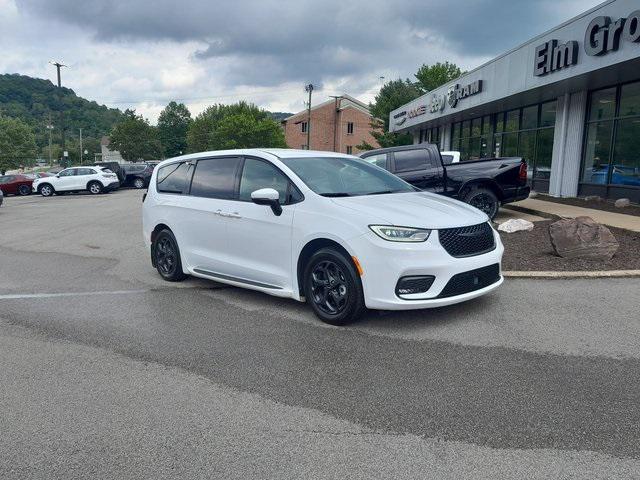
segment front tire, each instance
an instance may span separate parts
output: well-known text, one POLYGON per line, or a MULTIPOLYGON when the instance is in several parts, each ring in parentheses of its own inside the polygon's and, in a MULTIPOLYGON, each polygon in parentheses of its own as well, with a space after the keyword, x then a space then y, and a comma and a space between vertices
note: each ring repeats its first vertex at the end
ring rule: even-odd
POLYGON ((53 195, 55 191, 54 191, 53 187, 49 184, 44 184, 40 186, 39 185, 38 192, 44 197, 49 197, 53 195))
POLYGON ((21 196, 25 196, 30 194, 31 192, 31 188, 27 185, 20 185, 18 188, 18 194, 21 196))
POLYGON ((165 281, 176 282, 184 280, 187 276, 183 271, 181 261, 180 253, 176 239, 172 232, 168 229, 164 229, 156 235, 152 247, 153 262, 158 272, 165 281))
POLYGON ((463 201, 477 208, 487 214, 492 221, 497 214, 499 209, 500 203, 499 199, 493 191, 487 188, 481 187, 477 187, 467 191, 463 198, 463 201))
POLYGON ((141 189, 145 187, 145 184, 144 179, 140 178, 135 178, 133 184, 133 186, 137 189, 141 189))
POLYGON ((101 183, 96 181, 89 183, 88 188, 87 188, 89 192, 90 193, 94 195, 99 194, 103 192, 103 187, 101 183))
POLYGON ((331 325, 342 326, 357 320, 365 310, 363 288, 357 272, 351 260, 334 248, 323 248, 312 255, 304 269, 303 282, 305 296, 317 317, 322 321, 331 325))

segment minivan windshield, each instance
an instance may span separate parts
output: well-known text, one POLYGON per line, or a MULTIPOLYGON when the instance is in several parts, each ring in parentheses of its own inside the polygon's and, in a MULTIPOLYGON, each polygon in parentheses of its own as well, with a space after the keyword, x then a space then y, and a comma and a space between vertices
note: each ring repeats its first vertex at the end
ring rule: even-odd
POLYGON ((353 158, 325 157, 303 157, 301 158, 282 158, 281 161, 297 175, 311 190, 320 195, 328 197, 341 197, 408 192, 417 191, 414 187, 383 169, 358 159, 353 158))

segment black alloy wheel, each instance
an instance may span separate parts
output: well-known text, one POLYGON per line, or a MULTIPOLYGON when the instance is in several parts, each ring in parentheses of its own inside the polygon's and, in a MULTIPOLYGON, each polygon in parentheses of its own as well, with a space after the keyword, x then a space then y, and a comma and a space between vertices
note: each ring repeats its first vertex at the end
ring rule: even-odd
POLYGON ((494 192, 485 188, 476 188, 467 193, 464 198, 464 201, 485 213, 492 220, 497 215, 500 203, 494 192))
POLYGON ((335 249, 331 248, 324 248, 315 253, 308 262, 303 276, 305 296, 315 313, 323 322, 335 325, 344 325, 357 319, 365 309, 362 285, 356 269, 351 260, 335 249))
POLYGON ((18 188, 18 194, 22 196, 25 196, 30 194, 31 192, 31 187, 30 187, 27 185, 20 185, 18 188))
POLYGON ((165 229, 158 234, 153 244, 153 258, 156 269, 163 278, 168 281, 180 281, 187 277, 182 270, 180 255, 178 246, 174 236, 171 231, 165 229))

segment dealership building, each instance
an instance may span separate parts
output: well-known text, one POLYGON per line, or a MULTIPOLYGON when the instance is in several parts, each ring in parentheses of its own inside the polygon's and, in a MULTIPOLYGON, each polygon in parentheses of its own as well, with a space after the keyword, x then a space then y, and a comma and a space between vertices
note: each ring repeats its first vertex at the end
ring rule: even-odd
POLYGON ((439 144, 441 150, 460 151, 462 160, 516 156, 525 158, 529 167, 529 181, 535 190, 563 197, 594 195, 610 198, 627 198, 640 203, 640 0, 610 0, 582 14, 395 110, 390 113, 390 131, 412 133, 415 143, 429 142, 439 144))

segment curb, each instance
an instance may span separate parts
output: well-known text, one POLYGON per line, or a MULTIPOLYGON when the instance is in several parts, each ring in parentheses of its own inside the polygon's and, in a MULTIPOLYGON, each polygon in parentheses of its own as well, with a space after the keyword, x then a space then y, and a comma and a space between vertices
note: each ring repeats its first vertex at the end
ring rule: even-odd
POLYGON ((636 278, 640 277, 640 270, 611 270, 609 271, 525 271, 503 271, 502 276, 510 278, 549 278, 553 279, 572 278, 636 278))
POLYGON ((541 217, 545 218, 549 220, 554 220, 558 219, 563 218, 558 215, 553 214, 525 207, 518 206, 518 205, 507 204, 500 207, 502 208, 527 214, 541 217))

